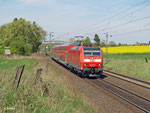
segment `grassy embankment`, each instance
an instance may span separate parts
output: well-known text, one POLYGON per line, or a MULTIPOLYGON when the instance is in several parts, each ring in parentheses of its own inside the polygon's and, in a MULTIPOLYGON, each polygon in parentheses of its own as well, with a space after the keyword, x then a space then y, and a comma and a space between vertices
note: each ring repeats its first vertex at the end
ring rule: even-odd
POLYGON ((108 63, 105 62, 107 62, 106 57, 106 55, 104 55, 104 59, 105 63, 104 62, 104 67, 107 68, 114 70, 116 72, 122 72, 122 73, 137 77, 147 80, 150 80, 150 53, 144 53, 142 54, 108 54, 108 63), (148 60, 148 61, 146 64, 145 58, 149 59, 148 60))
POLYGON ((34 112, 38 113, 63 112, 67 113, 76 112, 83 112, 90 113, 94 112, 92 108, 85 104, 77 94, 70 90, 65 87, 64 82, 65 82, 60 76, 56 76, 56 75, 60 75, 60 72, 56 70, 53 66, 50 66, 48 72, 48 76, 45 72, 45 68, 46 70, 45 64, 42 64, 35 59, 28 58, 18 59, 6 59, 0 58, 0 112, 22 112, 29 113, 34 112), (21 81, 19 88, 16 90, 11 87, 16 71, 16 67, 22 65, 24 64, 26 65, 21 81), (44 83, 36 84, 38 85, 33 85, 34 83, 35 71, 36 73, 37 68, 41 68, 42 67, 43 69, 42 76, 44 80, 44 83), (45 95, 43 93, 42 88, 41 88, 43 84, 46 84, 49 90, 49 94, 45 95))

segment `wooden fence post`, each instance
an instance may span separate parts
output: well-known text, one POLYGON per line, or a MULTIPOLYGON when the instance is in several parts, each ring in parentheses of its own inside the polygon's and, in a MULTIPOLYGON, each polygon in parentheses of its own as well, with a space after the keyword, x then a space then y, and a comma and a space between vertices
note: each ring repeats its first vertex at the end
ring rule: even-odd
POLYGON ((38 82, 38 81, 42 82, 42 79, 40 75, 41 75, 42 69, 43 68, 41 68, 37 70, 36 75, 35 82, 35 86, 38 82))
POLYGON ((13 87, 14 87, 18 88, 19 86, 20 81, 24 70, 25 65, 18 67, 17 70, 15 78, 13 82, 13 87))
POLYGON ((42 95, 44 96, 48 96, 49 94, 49 90, 46 85, 45 83, 43 86, 42 84, 42 95))
POLYGON ((47 73, 49 69, 50 60, 49 62, 49 59, 46 65, 46 71, 45 72, 47 73))
POLYGON ((146 57, 145 59, 146 63, 148 63, 148 59, 146 57))

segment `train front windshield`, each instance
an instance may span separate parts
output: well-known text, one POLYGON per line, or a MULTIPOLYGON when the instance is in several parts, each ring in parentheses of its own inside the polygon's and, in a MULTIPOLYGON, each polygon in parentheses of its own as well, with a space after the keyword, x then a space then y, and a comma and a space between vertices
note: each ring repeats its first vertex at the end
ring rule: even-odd
POLYGON ((83 48, 84 52, 84 56, 100 56, 100 48, 83 48))

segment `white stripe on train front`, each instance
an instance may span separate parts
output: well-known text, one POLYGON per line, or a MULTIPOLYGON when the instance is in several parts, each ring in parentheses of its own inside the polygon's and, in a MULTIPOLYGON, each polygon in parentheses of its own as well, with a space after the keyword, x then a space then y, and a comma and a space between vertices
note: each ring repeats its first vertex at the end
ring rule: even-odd
POLYGON ((95 62, 101 62, 103 60, 101 59, 95 59, 95 62))
POLYGON ((90 59, 84 59, 84 62, 90 62, 90 59))
POLYGON ((98 59, 92 60, 88 59, 84 59, 84 62, 101 62, 102 60, 103 59, 98 59))

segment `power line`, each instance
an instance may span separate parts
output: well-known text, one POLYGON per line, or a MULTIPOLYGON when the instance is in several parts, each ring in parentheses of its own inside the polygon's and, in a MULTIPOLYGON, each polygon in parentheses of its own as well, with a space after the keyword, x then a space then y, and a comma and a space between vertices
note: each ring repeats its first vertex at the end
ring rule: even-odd
POLYGON ((86 27, 80 30, 83 30, 97 25, 107 20, 112 19, 112 18, 122 14, 123 13, 130 10, 143 4, 146 2, 150 1, 149 0, 145 0, 137 4, 136 5, 122 11, 116 14, 114 14, 114 15, 104 19, 96 23, 86 27))
MULTIPOLYGON (((125 29, 121 29, 121 30, 115 30, 115 31, 111 31, 111 35, 113 32, 124 31, 124 30, 129 30, 129 29, 132 29, 137 27, 145 27, 150 25, 150 23, 141 26, 142 25, 134 26, 135 27, 125 28, 125 29)), ((88 35, 91 35, 91 36, 94 35, 95 33, 87 33, 86 35, 83 36, 86 36, 88 34, 88 35)), ((132 33, 132 32, 135 32, 135 31, 131 31, 131 32, 125 32, 125 33, 132 33)), ((136 30, 136 31, 141 31, 141 30, 136 30)), ((118 34, 115 34, 115 35, 118 35, 118 34)), ((104 37, 101 37, 101 38, 104 38, 104 37)), ((146 31, 147 29, 145 29, 146 31)), ((144 31, 142 30, 142 31, 144 31)), ((119 34, 119 35, 121 35, 119 34)), ((121 33, 122 34, 122 33, 121 33)), ((114 35, 113 36, 114 36, 114 35)))
MULTIPOLYGON (((121 24, 107 28, 107 30, 115 28, 129 24, 134 22, 146 19, 150 18, 150 16, 146 16, 146 17, 141 18, 133 20, 134 21, 131 21, 121 24)), ((104 30, 103 28, 102 30, 96 32, 98 32, 104 31, 104 30)), ((94 31, 94 33, 95 33, 95 32, 94 31)))
POLYGON ((119 36, 124 34, 129 35, 129 33, 132 33, 145 31, 150 30, 150 28, 146 28, 148 29, 142 29, 134 31, 129 32, 125 32, 118 34, 113 34, 113 36, 119 36))
POLYGON ((71 33, 64 33, 66 34, 62 34, 56 37, 56 39, 58 39, 62 37, 70 34, 71 33))
MULTIPOLYGON (((129 8, 119 12, 115 14, 114 15, 104 19, 96 23, 86 27, 82 29, 80 29, 80 31, 86 29, 97 25, 103 22, 113 18, 124 13, 125 12, 135 8, 149 1, 150 0, 145 0, 129 8)), ((150 17, 150 16, 146 17, 142 17, 144 18, 134 20, 126 23, 120 24, 119 25, 107 28, 107 30, 110 29, 117 28, 117 27, 132 23, 133 22, 145 19, 150 17)), ((125 15, 123 17, 117 18, 119 19, 129 15, 136 12, 141 10, 149 6, 144 6, 146 7, 143 7, 132 12, 132 13, 125 15)), ((66 33, 57 37, 57 39, 61 38, 63 36, 70 35, 68 34, 73 34, 74 32, 70 33, 66 33)), ((100 31, 104 31, 104 29, 103 29, 100 31)), ((99 31, 98 31, 96 32, 101 32, 99 31)))
POLYGON ((146 24, 141 26, 141 25, 136 26, 123 29, 111 31, 108 32, 114 33, 112 32, 117 32, 127 30, 139 27, 143 27, 148 26, 150 25, 150 23, 146 24))
MULTIPOLYGON (((147 5, 134 11, 130 13, 116 19, 111 22, 109 22, 109 25, 114 22, 122 18, 127 17, 127 16, 135 13, 144 9, 148 7, 150 7, 150 5, 147 5)), ((104 30, 106 29, 105 27, 104 30)), ((105 23, 105 25, 106 25, 106 24, 105 23)))

